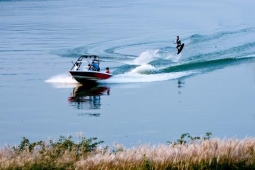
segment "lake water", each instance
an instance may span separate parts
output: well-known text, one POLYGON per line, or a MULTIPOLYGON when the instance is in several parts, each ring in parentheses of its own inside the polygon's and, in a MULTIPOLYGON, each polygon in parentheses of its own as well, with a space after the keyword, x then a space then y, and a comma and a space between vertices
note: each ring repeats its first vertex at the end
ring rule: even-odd
POLYGON ((233 2, 228 0, 207 2, 202 0, 190 1, 123 1, 90 1, 74 0, 22 1, 0 0, 0 90, 2 99, 0 101, 0 146, 19 144, 23 136, 33 141, 56 139, 61 135, 70 135, 75 136, 80 133, 87 137, 96 137, 110 146, 113 142, 123 144, 127 147, 145 143, 156 144, 176 140, 184 133, 189 133, 194 136, 200 136, 212 131, 212 137, 236 137, 241 138, 255 135, 255 47, 254 1, 250 0, 233 2), (100 56, 102 70, 109 66, 114 76, 108 80, 100 82, 94 87, 82 86, 73 80, 68 73, 74 61, 82 54, 95 54, 100 56), (177 56, 174 42, 177 34, 185 45, 183 52, 177 56))

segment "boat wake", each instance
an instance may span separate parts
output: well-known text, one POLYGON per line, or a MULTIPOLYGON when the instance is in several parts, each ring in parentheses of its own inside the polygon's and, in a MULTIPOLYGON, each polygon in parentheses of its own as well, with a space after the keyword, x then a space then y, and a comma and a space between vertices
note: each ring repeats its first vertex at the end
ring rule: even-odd
POLYGON ((177 79, 191 75, 197 73, 197 71, 193 71, 173 72, 167 72, 163 73, 159 70, 162 70, 166 68, 169 64, 170 63, 176 63, 180 59, 181 55, 178 56, 170 54, 165 53, 165 55, 161 55, 159 54, 159 50, 148 50, 146 51, 141 53, 138 57, 133 60, 129 62, 124 62, 127 64, 117 68, 116 72, 119 72, 110 79, 103 81, 106 83, 139 83, 148 82, 163 81, 177 79))
POLYGON ((72 88, 77 86, 78 85, 80 84, 69 75, 67 74, 59 74, 61 75, 57 75, 50 78, 44 81, 47 83, 49 83, 53 85, 53 87, 58 88, 72 88))
MULTIPOLYGON (((89 54, 96 51, 97 53, 104 62, 118 63, 111 68, 112 78, 102 81, 105 83, 133 83, 163 81, 177 79, 195 75, 199 73, 205 73, 219 69, 250 62, 255 60, 255 42, 253 38, 255 35, 255 28, 246 28, 232 31, 222 31, 207 35, 195 34, 185 37, 182 39, 185 43, 185 47, 181 54, 176 55, 176 49, 174 45, 164 46, 168 41, 164 40, 166 36, 158 37, 153 41, 146 39, 140 40, 134 39, 133 43, 129 37, 128 41, 119 39, 116 43, 113 41, 109 41, 93 44, 89 44, 84 47, 79 47, 72 50, 68 50, 66 53, 62 51, 60 56, 73 58, 81 53, 85 52, 89 54), (134 51, 139 50, 137 49, 145 49, 137 54, 140 55, 134 55, 134 51), (146 49, 144 47, 154 47, 154 46, 159 48, 146 49)), ((67 78, 59 76, 53 78, 46 81, 48 82, 69 83, 75 83, 75 80, 72 80, 71 77, 67 78)))
POLYGON ((159 74, 147 75, 136 73, 127 73, 114 76, 110 79, 104 81, 104 83, 141 83, 150 82, 163 81, 177 79, 188 76, 192 74, 194 74, 197 72, 181 72, 177 73, 167 73, 159 74))

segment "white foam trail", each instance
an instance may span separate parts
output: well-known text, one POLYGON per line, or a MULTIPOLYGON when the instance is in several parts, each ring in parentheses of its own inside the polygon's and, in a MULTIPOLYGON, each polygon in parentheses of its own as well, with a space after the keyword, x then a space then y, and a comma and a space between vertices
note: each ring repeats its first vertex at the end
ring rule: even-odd
POLYGON ((146 71, 155 69, 156 68, 148 64, 144 64, 142 65, 141 65, 132 70, 131 69, 131 73, 142 73, 146 71))
POLYGON ((147 50, 143 52, 136 58, 132 61, 124 61, 123 63, 127 64, 138 65, 142 65, 147 64, 152 61, 156 59, 157 58, 161 59, 170 60, 173 62, 179 62, 180 58, 181 58, 181 54, 178 55, 170 53, 171 52, 162 51, 158 49, 156 50, 147 50))
POLYGON ((133 63, 137 65, 147 64, 148 63, 152 61, 153 61, 154 55, 154 51, 148 50, 144 52, 143 52, 135 59, 134 59, 133 63))
POLYGON ((137 83, 150 82, 163 81, 175 79, 180 78, 184 76, 186 76, 196 73, 194 72, 186 72, 170 73, 152 74, 148 75, 136 73, 130 72, 128 73, 122 74, 114 76, 113 77, 109 79, 104 81, 106 83, 137 83))
POLYGON ((80 84, 76 83, 78 84, 74 84, 60 83, 51 83, 51 85, 55 88, 59 89, 68 88, 72 88, 82 85, 80 84))
POLYGON ((78 82, 74 80, 71 75, 65 74, 60 74, 62 75, 58 75, 54 76, 44 82, 53 83, 76 83, 78 82))
POLYGON ((181 54, 177 54, 179 55, 174 55, 174 57, 172 59, 173 62, 179 62, 180 58, 181 58, 181 54))
POLYGON ((146 71, 156 69, 156 68, 149 64, 147 64, 157 58, 171 60, 173 62, 179 62, 180 58, 181 58, 181 54, 177 55, 175 55, 168 53, 163 53, 159 51, 161 50, 148 50, 144 52, 140 54, 140 56, 135 59, 134 59, 132 64, 140 65, 131 71, 131 73, 144 73, 146 71))
POLYGON ((139 65, 146 64, 154 60, 154 51, 152 50, 149 50, 142 52, 139 56, 132 61, 126 61, 123 63, 134 65, 139 65))
POLYGON ((162 51, 158 50, 155 50, 154 53, 155 58, 159 58, 173 61, 174 62, 179 62, 180 58, 181 58, 181 54, 178 55, 167 52, 162 51))
POLYGON ((62 75, 57 75, 50 78, 46 80, 45 81, 45 82, 50 83, 54 86, 52 87, 59 88, 72 88, 77 86, 77 84, 79 84, 77 81, 73 79, 71 75, 65 74, 60 74, 62 75))
POLYGON ((242 57, 239 58, 254 58, 255 56, 255 54, 252 54, 242 57))

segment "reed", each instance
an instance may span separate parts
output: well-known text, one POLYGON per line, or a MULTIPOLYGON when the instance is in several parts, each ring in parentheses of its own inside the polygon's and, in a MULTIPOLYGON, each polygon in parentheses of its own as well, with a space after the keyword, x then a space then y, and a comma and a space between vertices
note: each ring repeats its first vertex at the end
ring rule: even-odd
POLYGON ((103 147, 102 141, 97 142, 95 138, 88 139, 84 138, 76 144, 70 137, 61 137, 58 142, 49 141, 47 142, 37 142, 31 143, 24 138, 20 145, 15 147, 6 146, 0 150, 0 169, 87 169, 95 170, 102 169, 128 169, 145 170, 149 169, 158 170, 164 169, 168 170, 173 169, 255 169, 255 138, 251 138, 237 139, 233 138, 229 139, 210 138, 204 139, 197 139, 183 142, 184 140, 166 144, 153 145, 145 144, 130 148, 126 148, 121 145, 115 145, 111 147, 103 147))

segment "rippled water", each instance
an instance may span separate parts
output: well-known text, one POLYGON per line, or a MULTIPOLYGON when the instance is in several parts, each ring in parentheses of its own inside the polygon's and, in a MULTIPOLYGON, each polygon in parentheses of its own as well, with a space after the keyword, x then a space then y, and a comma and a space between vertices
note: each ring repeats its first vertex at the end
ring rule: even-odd
POLYGON ((216 2, 192 1, 173 2, 163 1, 131 1, 127 2, 113 1, 50 1, 0 1, 0 87, 2 99, 0 103, 0 144, 17 144, 24 135, 32 140, 42 140, 50 138, 56 138, 61 135, 74 135, 79 131, 89 137, 97 137, 109 144, 113 142, 122 143, 129 146, 140 143, 165 143, 169 140, 177 139, 182 133, 188 132, 197 136, 202 135, 209 131, 218 137, 241 137, 254 135, 255 109, 253 102, 255 98, 255 26, 252 22, 253 9, 251 0, 246 0, 241 2, 223 1, 216 2), (101 68, 110 67, 114 77, 108 80, 100 82, 97 86, 81 86, 70 77, 67 73, 76 59, 83 54, 98 54, 102 62, 101 68), (183 52, 177 56, 174 42, 176 35, 180 35, 182 41, 185 45, 183 52))

